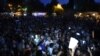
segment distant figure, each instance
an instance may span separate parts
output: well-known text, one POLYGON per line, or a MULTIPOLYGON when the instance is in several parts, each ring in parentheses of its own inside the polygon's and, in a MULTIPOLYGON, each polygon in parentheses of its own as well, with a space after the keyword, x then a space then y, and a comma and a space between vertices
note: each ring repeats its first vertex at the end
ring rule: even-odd
POLYGON ((41 48, 40 50, 39 48, 36 52, 36 56, 43 56, 41 48))

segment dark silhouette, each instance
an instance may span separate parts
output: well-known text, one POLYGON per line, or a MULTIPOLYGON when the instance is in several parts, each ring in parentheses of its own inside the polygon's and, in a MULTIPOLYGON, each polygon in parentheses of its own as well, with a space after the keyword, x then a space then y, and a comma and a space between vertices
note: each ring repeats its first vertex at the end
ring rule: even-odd
POLYGON ((68 7, 69 8, 73 8, 74 2, 74 0, 69 0, 68 7))
POLYGON ((58 1, 56 0, 52 0, 50 4, 47 4, 46 9, 47 7, 46 11, 47 9, 47 12, 52 13, 53 11, 53 6, 58 4, 58 1))
POLYGON ((44 5, 38 0, 31 0, 29 1, 30 11, 44 11, 44 5))
POLYGON ((78 1, 74 0, 74 8, 75 10, 84 11, 94 11, 95 9, 95 5, 96 5, 94 1, 95 0, 76 0, 78 1))
POLYGON ((0 12, 4 12, 5 11, 5 7, 7 4, 7 0, 0 0, 0 12))

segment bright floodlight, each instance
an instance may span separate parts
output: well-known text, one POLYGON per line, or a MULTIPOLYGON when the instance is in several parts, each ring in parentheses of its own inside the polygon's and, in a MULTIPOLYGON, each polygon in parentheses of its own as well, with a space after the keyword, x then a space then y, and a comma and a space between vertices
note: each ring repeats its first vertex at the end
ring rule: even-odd
POLYGON ((80 34, 81 33, 77 33, 75 34, 79 36, 80 34))
POLYGON ((72 27, 68 27, 69 31, 71 28, 72 27))
POLYGON ((27 13, 22 14, 25 16, 27 16, 27 13))
POLYGON ((30 35, 31 38, 34 38, 34 35, 30 35))
POLYGON ((82 42, 84 45, 86 41, 84 40, 82 42))
POLYGON ((36 12, 32 13, 32 15, 37 17, 38 16, 46 16, 46 13, 44 12, 36 12))
POLYGON ((74 49, 77 45, 79 41, 76 39, 72 37, 70 38, 69 47, 70 49, 74 49))

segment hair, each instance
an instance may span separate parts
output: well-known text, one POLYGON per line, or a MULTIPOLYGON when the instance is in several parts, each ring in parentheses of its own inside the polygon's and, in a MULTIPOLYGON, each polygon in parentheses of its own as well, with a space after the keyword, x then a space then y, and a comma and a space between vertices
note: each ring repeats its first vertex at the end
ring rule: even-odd
POLYGON ((89 56, 91 55, 87 52, 82 52, 80 56, 89 56))
POLYGON ((84 51, 80 49, 76 49, 74 55, 75 56, 90 56, 89 52, 88 51, 84 51), (78 53, 79 50, 80 53, 78 53))

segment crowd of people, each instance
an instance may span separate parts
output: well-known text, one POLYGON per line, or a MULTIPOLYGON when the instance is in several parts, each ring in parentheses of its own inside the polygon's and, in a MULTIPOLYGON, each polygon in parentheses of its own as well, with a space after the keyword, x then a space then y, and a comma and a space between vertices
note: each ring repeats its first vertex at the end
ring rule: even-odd
POLYGON ((78 23, 76 23, 70 20, 69 22, 68 20, 66 24, 65 21, 62 20, 62 18, 47 18, 49 19, 42 17, 17 17, 19 18, 15 17, 3 17, 3 19, 0 19, 0 56, 73 56, 72 54, 72 50, 68 48, 70 40, 71 37, 75 38, 80 42, 76 45, 78 45, 75 49, 74 56, 95 56, 99 55, 100 43, 96 43, 97 45, 94 44, 94 40, 93 40, 90 32, 87 27, 82 26, 78 23))

